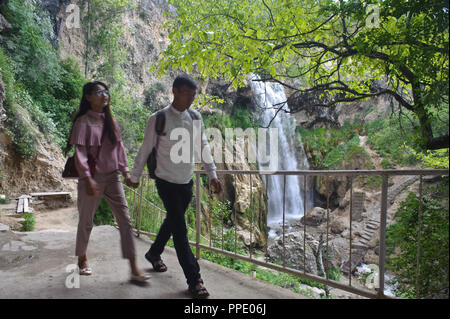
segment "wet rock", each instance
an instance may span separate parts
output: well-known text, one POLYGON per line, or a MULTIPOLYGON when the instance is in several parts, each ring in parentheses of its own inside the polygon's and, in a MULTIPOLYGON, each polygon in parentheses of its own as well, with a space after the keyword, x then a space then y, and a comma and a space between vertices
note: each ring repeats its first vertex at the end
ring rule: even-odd
POLYGON ((326 209, 324 209, 320 207, 314 207, 313 209, 309 211, 306 215, 301 218, 301 222, 309 226, 318 226, 323 223, 326 219, 326 209))

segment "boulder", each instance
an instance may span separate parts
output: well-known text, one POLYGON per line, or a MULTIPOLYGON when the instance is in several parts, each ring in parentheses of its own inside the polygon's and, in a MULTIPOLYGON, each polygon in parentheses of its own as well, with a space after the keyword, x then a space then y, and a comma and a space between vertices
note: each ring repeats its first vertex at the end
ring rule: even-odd
POLYGON ((284 253, 284 261, 286 266, 292 268, 302 271, 305 269, 306 272, 312 274, 317 275, 317 266, 315 257, 311 245, 315 246, 309 239, 307 234, 307 236, 304 248, 304 235, 302 231, 285 234, 284 240, 285 250, 283 248, 283 236, 276 237, 269 245, 267 249, 267 253, 270 261, 282 264, 283 262, 283 251, 284 253))
POLYGON ((335 234, 339 234, 343 232, 345 229, 346 228, 344 223, 343 221, 339 219, 335 219, 335 220, 331 222, 330 226, 331 232, 335 234))
MULTIPOLYGON (((284 243, 285 249, 283 249, 283 236, 279 236, 270 241, 267 251, 268 256, 270 261, 282 264, 284 254, 284 262, 287 267, 303 271, 310 274, 319 275, 317 260, 315 254, 317 252, 319 241, 310 234, 304 235, 303 231, 296 231, 285 234, 284 239, 284 243)), ((328 252, 327 254, 326 243, 323 243, 322 258, 323 265, 329 269, 340 266, 347 256, 346 252, 349 243, 341 237, 336 239, 330 239, 328 243, 328 252)))
POLYGON ((314 208, 310 210, 307 214, 302 217, 300 221, 304 224, 310 226, 318 226, 323 223, 326 219, 326 209, 319 207, 314 207, 314 208))

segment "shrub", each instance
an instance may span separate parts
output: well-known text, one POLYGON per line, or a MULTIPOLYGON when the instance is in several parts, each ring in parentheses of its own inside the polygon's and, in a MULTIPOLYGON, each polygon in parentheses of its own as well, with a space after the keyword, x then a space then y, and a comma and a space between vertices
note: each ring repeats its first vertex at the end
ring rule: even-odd
POLYGON ((35 222, 35 215, 32 213, 26 213, 22 216, 25 220, 21 222, 22 224, 21 232, 22 231, 32 231, 34 230, 35 222))
POLYGON ((96 212, 94 216, 94 224, 98 226, 101 225, 114 225, 114 218, 109 206, 107 202, 103 196, 102 198, 96 212))
POLYGON ((359 136, 355 135, 355 136, 345 143, 340 144, 329 152, 321 164, 321 168, 326 169, 342 169, 349 165, 352 165, 352 163, 357 163, 361 165, 361 167, 357 167, 354 169, 370 169, 374 166, 371 160, 369 155, 364 148, 359 145, 359 136))
MULTIPOLYGON (((63 148, 71 126, 71 117, 77 108, 81 94, 81 87, 86 81, 81 74, 78 65, 71 58, 60 60, 57 48, 52 47, 53 28, 48 15, 45 10, 40 10, 33 1, 10 0, 2 5, 2 12, 11 25, 13 29, 2 37, 3 48, 0 57, 0 64, 3 72, 5 61, 4 53, 9 56, 7 61, 10 72, 6 72, 7 100, 11 106, 15 101, 29 111, 32 119, 48 139, 54 139, 63 148)), ((10 126, 14 128, 12 133, 19 139, 25 139, 25 133, 14 127, 19 126, 20 119, 10 119, 10 126)), ((29 157, 29 152, 23 152, 23 141, 18 141, 16 149, 22 157, 29 157)), ((15 112, 9 112, 14 118, 15 112)))
POLYGON ((366 132, 368 137, 368 144, 382 156, 391 162, 400 165, 412 165, 418 162, 416 159, 410 152, 406 152, 402 147, 404 143, 410 145, 414 145, 415 142, 414 131, 410 123, 409 125, 403 123, 401 127, 398 119, 385 119, 383 120, 376 120, 365 125, 366 132))
POLYGON ((361 123, 350 124, 347 120, 341 128, 314 128, 308 129, 297 127, 296 130, 297 141, 302 142, 310 163, 313 169, 322 169, 324 160, 328 157, 327 161, 325 163, 326 168, 341 163, 344 158, 345 149, 343 148, 346 143, 361 134, 363 130, 361 123), (330 154, 333 150, 334 152, 330 154))
POLYGON ((399 289, 398 293, 402 296, 410 298, 420 297, 418 298, 444 297, 448 298, 449 294, 449 241, 448 176, 440 187, 425 187, 422 205, 417 196, 411 192, 406 200, 402 202, 394 218, 395 223, 388 227, 386 237, 388 262, 387 267, 395 272, 399 289), (417 275, 417 264, 419 221, 419 205, 422 206, 420 229, 421 234, 420 243, 420 271, 417 275), (416 280, 419 284, 416 292, 416 280))

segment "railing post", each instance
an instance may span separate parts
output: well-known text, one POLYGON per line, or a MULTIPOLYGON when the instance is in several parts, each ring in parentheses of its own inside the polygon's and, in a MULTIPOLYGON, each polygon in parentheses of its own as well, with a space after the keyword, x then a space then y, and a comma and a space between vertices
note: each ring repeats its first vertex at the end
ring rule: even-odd
POLYGON ((200 199, 200 175, 197 171, 196 174, 196 223, 196 260, 200 259, 200 233, 201 227, 200 218, 201 214, 200 199))
POLYGON ((144 184, 144 177, 142 177, 141 183, 139 191, 139 211, 138 218, 137 233, 137 237, 141 236, 140 235, 141 228, 142 214, 142 200, 144 184))
POLYGON ((421 232, 422 216, 423 188, 423 177, 424 176, 420 175, 419 188, 419 201, 418 222, 418 227, 417 248, 417 255, 416 276, 416 283, 415 281, 416 289, 416 299, 419 299, 420 293, 419 281, 420 267, 420 262, 421 246, 420 248, 421 240, 421 232))
POLYGON ((380 220, 380 239, 379 262, 379 284, 378 297, 383 299, 384 295, 384 277, 385 265, 386 243, 386 220, 387 216, 388 186, 388 175, 383 173, 382 178, 381 205, 380 220))

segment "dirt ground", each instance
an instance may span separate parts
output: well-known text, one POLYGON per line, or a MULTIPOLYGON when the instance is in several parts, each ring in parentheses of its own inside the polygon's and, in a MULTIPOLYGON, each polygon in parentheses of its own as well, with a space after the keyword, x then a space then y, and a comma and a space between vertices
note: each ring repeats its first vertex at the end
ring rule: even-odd
MULTIPOLYGON (((29 206, 32 208, 35 215, 35 224, 34 231, 49 230, 69 231, 73 231, 77 229, 78 219, 78 211, 75 203, 73 200, 63 205, 68 207, 62 207, 51 209, 39 202, 33 203, 29 206)), ((9 204, 0 204, 0 224, 8 225, 13 230, 20 230, 22 227, 21 221, 23 221, 23 214, 16 214, 16 200, 12 199, 9 204)))

